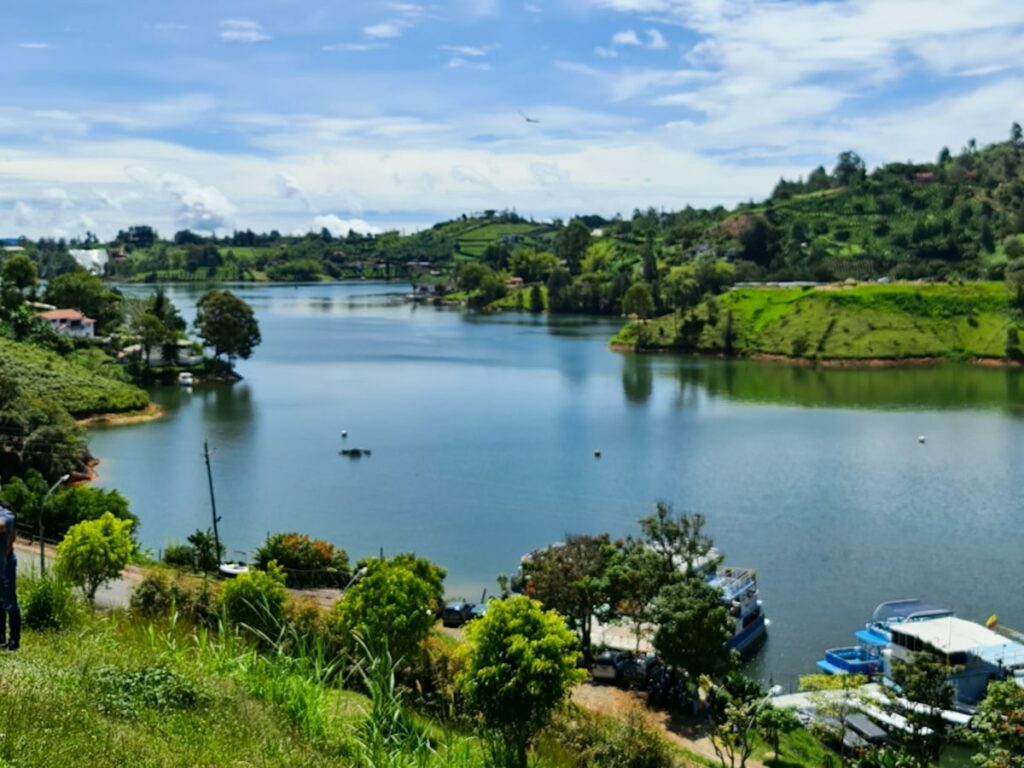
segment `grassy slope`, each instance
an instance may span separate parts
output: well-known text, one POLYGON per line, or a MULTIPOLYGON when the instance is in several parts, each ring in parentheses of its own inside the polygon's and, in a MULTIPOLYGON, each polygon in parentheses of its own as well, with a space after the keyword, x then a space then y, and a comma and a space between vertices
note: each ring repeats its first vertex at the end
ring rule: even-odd
POLYGON ((23 392, 30 398, 54 402, 76 416, 107 412, 120 412, 140 409, 149 403, 148 395, 141 389, 94 373, 55 354, 31 345, 0 339, 0 369, 13 376, 23 392))
MULTIPOLYGON (((974 283, 962 285, 920 284, 869 285, 812 290, 760 288, 737 289, 719 297, 716 322, 707 324, 699 336, 698 351, 724 352, 727 325, 731 315, 735 353, 742 355, 765 354, 827 359, 893 359, 917 357, 996 358, 1004 357, 1007 330, 1015 324, 1006 287, 997 283, 974 283)), ((675 318, 668 317, 649 323, 650 347, 670 347, 675 337, 675 318)), ((618 343, 636 343, 637 325, 625 328, 614 340, 618 343)))

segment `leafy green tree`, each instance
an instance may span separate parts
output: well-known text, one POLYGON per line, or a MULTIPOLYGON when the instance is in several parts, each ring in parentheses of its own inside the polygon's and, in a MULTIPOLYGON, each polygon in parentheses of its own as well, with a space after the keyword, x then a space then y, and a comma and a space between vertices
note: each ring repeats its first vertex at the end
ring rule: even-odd
POLYGON ((529 308, 531 313, 538 314, 544 312, 544 298, 542 288, 538 285, 533 285, 530 289, 530 304, 529 308))
POLYGON ((567 618, 571 627, 580 633, 584 660, 590 660, 592 620, 610 601, 609 567, 615 555, 616 549, 607 533, 596 536, 586 535, 566 536, 566 541, 532 553, 522 562, 521 575, 526 594, 540 601, 545 608, 555 610, 567 618))
POLYGON ((833 171, 832 175, 838 185, 844 187, 854 184, 863 180, 866 175, 866 167, 862 158, 855 152, 848 150, 841 153, 838 157, 837 163, 833 171))
POLYGON ((216 356, 226 355, 231 364, 237 356, 248 360, 253 350, 261 341, 259 326, 252 309, 248 304, 227 290, 211 290, 203 295, 197 303, 196 328, 206 344, 214 349, 216 356))
POLYGON ((170 337, 168 330, 159 318, 148 312, 144 312, 136 317, 133 323, 132 331, 138 338, 142 348, 144 364, 147 370, 150 366, 150 360, 151 350, 155 347, 162 347, 170 337))
POLYGON ((657 259, 655 251, 653 231, 648 236, 645 241, 643 252, 643 267, 642 271, 644 281, 652 284, 656 282, 658 278, 658 270, 657 259))
MULTIPOLYGON (((208 573, 217 571, 225 555, 225 548, 223 543, 218 543, 211 529, 204 530, 198 528, 186 538, 195 551, 195 565, 199 571, 208 573)), ((260 566, 269 569, 269 562, 260 566)))
POLYGON ((286 585, 292 588, 320 587, 325 586, 344 587, 351 576, 347 552, 329 542, 312 538, 308 535, 295 533, 276 533, 268 536, 267 540, 256 551, 255 560, 259 568, 266 568, 270 561, 276 561, 286 574, 286 585))
POLYGON ((9 290, 15 291, 22 296, 26 291, 34 288, 38 281, 38 272, 35 264, 26 254, 18 253, 5 261, 0 269, 0 281, 5 292, 9 290))
POLYGON ((769 705, 762 708, 756 717, 756 726, 759 734, 763 740, 772 746, 775 762, 779 761, 780 757, 779 753, 781 736, 794 731, 801 727, 801 723, 791 708, 782 708, 769 705))
POLYGON ((699 676, 700 688, 707 696, 711 710, 711 727, 709 735, 714 750, 724 768, 744 768, 755 745, 758 716, 769 700, 759 684, 738 672, 731 672, 720 685, 715 685, 709 675, 703 674, 699 676))
POLYGON ((415 561, 397 558, 390 561, 375 558, 365 562, 363 573, 333 608, 333 622, 336 630, 349 648, 358 653, 361 640, 371 652, 378 653, 383 646, 394 659, 409 661, 417 651, 435 623, 437 603, 437 584, 433 577, 418 571, 415 561))
POLYGON ((100 586, 119 577, 121 572, 128 563, 135 549, 132 531, 134 524, 131 520, 120 520, 107 511, 99 519, 79 523, 72 527, 56 549, 56 573, 80 587, 89 601, 94 603, 96 593, 100 586))
POLYGON ((266 571, 252 569, 225 583, 222 592, 222 605, 226 619, 231 625, 252 631, 258 639, 276 640, 279 630, 284 618, 284 610, 288 595, 283 571, 272 561, 266 571))
POLYGON ((645 283, 634 283, 626 292, 622 300, 622 312, 627 315, 635 315, 644 322, 653 315, 655 310, 654 303, 650 290, 645 283))
POLYGON ((460 290, 468 292, 479 289, 484 280, 493 275, 493 270, 483 264, 476 262, 466 262, 459 270, 456 281, 460 290))
POLYGON ((631 621, 636 641, 635 651, 639 654, 640 644, 646 627, 653 624, 655 601, 661 589, 668 581, 663 559, 641 541, 630 538, 615 553, 608 567, 608 577, 610 592, 614 601, 614 613, 631 621))
POLYGON ((1024 690, 1012 680, 990 683, 985 700, 979 706, 978 711, 972 721, 972 741, 979 750, 973 759, 978 768, 1024 768, 1024 690))
POLYGON ((548 308, 552 313, 570 311, 572 307, 570 296, 570 291, 572 283, 572 277, 568 270, 560 267, 552 272, 547 281, 548 297, 548 308))
POLYGON ((560 265, 559 259, 551 253, 545 251, 541 251, 529 246, 520 246, 513 250, 509 259, 509 268, 512 273, 520 277, 527 283, 544 282, 560 265))
POLYGON ((527 748, 531 737, 548 722, 556 707, 564 701, 573 685, 583 678, 583 672, 577 668, 576 638, 556 612, 543 610, 539 602, 521 596, 493 602, 485 616, 469 625, 466 632, 469 643, 469 665, 460 680, 470 705, 480 716, 483 727, 492 734, 491 744, 494 756, 513 768, 527 768, 527 748))
POLYGON ((565 263, 571 274, 579 274, 581 263, 590 244, 591 236, 589 228, 580 219, 574 219, 569 225, 559 230, 554 239, 554 254, 560 261, 565 263))
MULTIPOLYGON (((952 707, 955 691, 950 678, 952 670, 943 657, 937 654, 923 651, 915 654, 912 662, 895 664, 892 671, 892 678, 902 691, 905 698, 922 706, 903 711, 909 726, 902 739, 904 749, 920 768, 925 768, 933 762, 937 762, 945 745, 945 726, 941 712, 952 707)), ((899 702, 892 702, 891 707, 902 709, 899 702)))
POLYGON ((121 320, 121 296, 107 288, 99 277, 83 270, 56 276, 49 283, 44 297, 48 303, 64 308, 73 308, 96 320, 96 331, 100 334, 110 333, 121 320))
POLYGON ((676 513, 669 502, 657 502, 655 514, 640 519, 639 523, 646 546, 661 557, 665 571, 670 574, 678 571, 686 575, 693 575, 698 570, 698 566, 711 567, 718 563, 705 562, 713 549, 713 540, 704 532, 705 520, 702 514, 676 513))
POLYGON ((720 592, 711 586, 702 578, 691 577, 662 589, 657 599, 654 616, 658 625, 653 644, 660 657, 673 667, 684 670, 693 677, 703 674, 715 676, 728 670, 734 662, 733 653, 724 645, 733 634, 734 622, 723 604, 720 592))

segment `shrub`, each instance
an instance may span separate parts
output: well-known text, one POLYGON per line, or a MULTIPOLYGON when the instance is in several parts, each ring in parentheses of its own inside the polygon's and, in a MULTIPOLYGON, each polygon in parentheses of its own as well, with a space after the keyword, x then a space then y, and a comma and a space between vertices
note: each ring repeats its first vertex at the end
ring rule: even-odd
POLYGON ((256 552, 256 563, 261 568, 266 568, 271 561, 276 561, 286 574, 286 586, 293 588, 322 587, 345 587, 350 577, 348 553, 329 542, 311 538, 307 535, 295 533, 277 533, 269 536, 266 541, 256 552))
POLYGON ((196 564, 196 551, 193 546, 186 544, 174 544, 166 546, 163 556, 163 562, 168 565, 177 567, 194 568, 196 564))
POLYGON ((666 741, 646 719, 640 710, 634 708, 629 711, 623 720, 578 709, 564 711, 545 732, 544 741, 547 745, 556 744, 564 757, 559 763, 577 768, 670 768, 676 764, 666 741))
POLYGON ((144 709, 166 712, 195 709, 208 697, 188 678, 162 665, 134 670, 129 670, 110 667, 100 667, 88 673, 94 690, 98 709, 104 714, 135 718, 144 709))
POLYGON ((130 607, 133 612, 150 619, 168 616, 173 610, 196 626, 215 626, 219 611, 219 592, 216 583, 204 578, 200 579, 179 574, 170 574, 156 569, 148 571, 131 596, 130 607))
POLYGON ((81 617, 80 606, 73 591, 73 587, 69 582, 51 575, 45 575, 41 577, 28 577, 20 580, 21 606, 23 620, 26 627, 35 630, 63 630, 75 625, 81 617))
POLYGON ((423 653, 415 656, 406 673, 410 688, 416 691, 422 703, 442 716, 449 717, 464 714, 463 700, 458 694, 458 678, 466 671, 468 658, 462 647, 447 636, 432 634, 423 643, 423 653))
POLYGON ((56 573, 80 587, 90 602, 94 602, 96 592, 101 585, 118 577, 122 569, 127 565, 135 547, 131 535, 133 522, 129 520, 119 520, 107 511, 97 520, 83 522, 73 526, 56 550, 57 560, 56 573))
POLYGON ((274 640, 283 624, 284 608, 287 597, 284 572, 271 560, 266 571, 250 570, 225 583, 222 592, 222 603, 225 617, 231 625, 251 631, 258 637, 274 640))

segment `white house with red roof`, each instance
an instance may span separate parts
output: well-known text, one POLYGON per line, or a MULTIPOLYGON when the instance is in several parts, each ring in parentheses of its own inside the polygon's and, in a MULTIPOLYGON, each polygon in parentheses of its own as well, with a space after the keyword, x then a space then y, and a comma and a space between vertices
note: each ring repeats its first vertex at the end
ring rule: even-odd
POLYGON ((95 320, 74 309, 55 309, 39 313, 39 317, 49 323, 56 332, 66 335, 91 338, 95 337, 95 320))

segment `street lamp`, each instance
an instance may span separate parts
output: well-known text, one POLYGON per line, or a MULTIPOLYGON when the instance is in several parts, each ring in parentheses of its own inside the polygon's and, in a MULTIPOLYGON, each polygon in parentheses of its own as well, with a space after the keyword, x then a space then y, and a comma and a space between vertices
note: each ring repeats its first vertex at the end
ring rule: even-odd
POLYGON ((51 494, 61 485, 71 478, 69 474, 64 474, 51 486, 44 496, 40 504, 38 518, 38 533, 40 552, 40 576, 45 575, 45 546, 43 538, 44 534, 43 516, 43 512, 46 502, 51 494))

